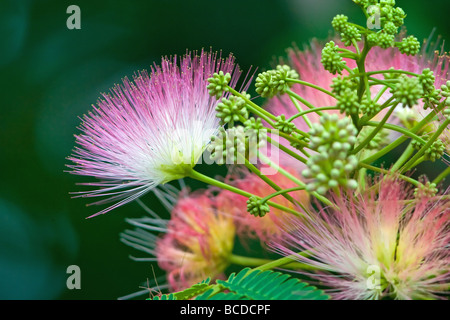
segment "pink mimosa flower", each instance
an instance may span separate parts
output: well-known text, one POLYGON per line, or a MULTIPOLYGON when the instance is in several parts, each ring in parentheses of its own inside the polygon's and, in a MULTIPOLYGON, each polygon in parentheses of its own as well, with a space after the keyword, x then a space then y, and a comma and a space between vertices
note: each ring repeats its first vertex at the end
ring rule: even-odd
POLYGON ((308 275, 330 288, 329 293, 336 299, 380 299, 384 298, 407 299, 439 299, 448 290, 450 283, 450 258, 449 243, 450 201, 446 199, 437 200, 429 198, 415 199, 404 183, 391 178, 386 177, 373 184, 372 190, 362 195, 332 195, 332 201, 339 209, 319 207, 319 211, 311 212, 304 218, 293 219, 283 227, 286 232, 284 240, 270 244, 274 249, 284 255, 294 254, 296 260, 315 267, 319 270, 308 275), (308 256, 297 255, 297 253, 308 249, 308 256))
POLYGON ((157 261, 162 270, 166 270, 169 286, 172 291, 177 291, 185 289, 209 277, 212 279, 223 278, 223 272, 229 264, 229 259, 234 245, 235 229, 233 216, 219 207, 216 200, 208 191, 189 194, 182 192, 171 211, 171 220, 164 220, 157 217, 153 218, 129 219, 128 221, 137 228, 133 231, 128 230, 121 235, 121 240, 132 247, 150 254, 150 258, 135 259, 145 261, 157 261), (162 232, 161 236, 157 236, 146 230, 162 232))
POLYGON ((109 94, 105 94, 92 111, 83 117, 81 127, 82 134, 76 136, 77 146, 69 158, 74 164, 69 166, 74 174, 98 178, 98 182, 83 184, 96 187, 96 190, 80 192, 81 196, 88 197, 108 196, 108 198, 94 204, 99 204, 114 201, 113 205, 93 215, 102 214, 139 197, 161 184, 184 177, 200 159, 212 135, 216 133, 219 127, 219 120, 216 116, 215 108, 219 101, 208 94, 207 79, 220 70, 231 75, 230 87, 235 85, 241 72, 236 68, 232 54, 226 60, 214 53, 199 53, 188 53, 181 58, 163 58, 160 66, 152 66, 150 75, 145 71, 138 73, 132 82, 125 77, 122 85, 115 86, 109 94))

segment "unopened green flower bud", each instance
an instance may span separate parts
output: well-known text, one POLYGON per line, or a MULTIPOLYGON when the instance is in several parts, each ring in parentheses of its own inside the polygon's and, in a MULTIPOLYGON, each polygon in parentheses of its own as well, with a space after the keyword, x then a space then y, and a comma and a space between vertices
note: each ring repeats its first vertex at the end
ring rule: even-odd
POLYGON ((432 72, 429 68, 425 68, 419 76, 418 78, 420 82, 422 85, 424 93, 429 93, 435 90, 435 85, 434 87, 435 82, 435 78, 433 70, 432 72))
POLYGON ((344 30, 347 26, 348 22, 348 17, 342 14, 338 14, 340 15, 335 16, 332 21, 332 26, 336 31, 340 33, 344 31, 344 30))
POLYGON ((368 43, 372 46, 378 46, 385 49, 389 48, 394 46, 395 42, 394 43, 395 37, 394 35, 383 32, 379 32, 377 33, 373 33, 368 35, 367 38, 368 43))
POLYGON ((398 7, 395 7, 393 11, 393 16, 392 21, 397 27, 401 27, 404 23, 404 20, 406 16, 406 14, 402 8, 398 7))
POLYGON ((412 107, 417 104, 419 99, 423 96, 423 89, 419 79, 415 77, 401 76, 398 80, 398 82, 395 87, 391 91, 393 95, 398 102, 402 104, 406 107, 412 107))
POLYGON ((383 6, 389 6, 394 7, 396 3, 395 0, 380 0, 380 5, 383 6))
POLYGON ((438 189, 436 188, 436 184, 428 181, 425 184, 421 183, 419 183, 418 187, 414 189, 414 195, 416 199, 430 198, 436 196, 437 192, 438 194, 438 189))
POLYGON ((341 39, 345 46, 350 46, 353 42, 354 41, 358 42, 361 41, 361 35, 359 31, 355 26, 349 25, 341 32, 341 39))
POLYGON ((318 150, 322 145, 327 149, 331 149, 334 142, 347 143, 352 145, 356 142, 356 138, 357 130, 352 124, 350 119, 348 118, 339 119, 339 116, 335 114, 323 114, 320 120, 320 123, 313 123, 310 132, 310 148, 314 150, 318 150))
POLYGON ((450 120, 450 108, 447 108, 442 111, 442 112, 445 117, 450 120))
POLYGON ((245 155, 246 145, 246 137, 244 127, 240 126, 235 127, 225 130, 224 128, 220 128, 217 136, 212 136, 210 144, 207 147, 207 149, 210 153, 210 159, 214 161, 220 165, 225 163, 229 164, 233 164, 237 162, 239 157, 245 155))
POLYGON ((373 116, 377 114, 381 111, 381 105, 377 103, 378 102, 366 98, 362 100, 359 109, 360 113, 364 114, 365 115, 373 116))
POLYGON ((264 126, 260 118, 256 118, 252 117, 245 121, 244 123, 245 129, 248 130, 260 130, 264 128, 264 126))
POLYGON ((411 55, 416 55, 420 50, 420 43, 417 39, 417 38, 413 36, 408 36, 410 37, 403 38, 401 42, 396 43, 395 46, 399 48, 399 50, 402 54, 411 55))
POLYGON ((251 214, 256 217, 261 217, 265 216, 269 211, 270 213, 270 208, 266 203, 262 203, 261 199, 258 198, 254 196, 252 196, 248 199, 247 204, 247 211, 251 214))
POLYGON ((228 84, 231 79, 231 75, 228 73, 224 74, 223 71, 219 71, 219 73, 214 73, 212 77, 211 77, 206 80, 210 83, 207 87, 208 91, 209 89, 209 94, 216 97, 216 99, 219 99, 227 89, 228 84))
POLYGON ((358 162, 357 158, 353 155, 349 155, 339 158, 343 159, 336 159, 331 155, 324 151, 322 153, 313 155, 307 161, 308 169, 303 170, 302 174, 306 179, 314 179, 307 184, 306 190, 311 192, 315 191, 320 194, 324 194, 331 188, 335 188, 340 186, 353 189, 357 187, 356 181, 348 178, 349 173, 357 168, 358 162))
POLYGON ((260 73, 257 78, 255 86, 256 88, 256 92, 263 97, 271 98, 276 95, 285 93, 287 89, 291 87, 293 83, 288 81, 288 79, 297 79, 299 76, 297 72, 286 65, 278 65, 276 69, 260 73))
POLYGON ((231 96, 228 98, 222 98, 222 100, 215 108, 217 112, 216 117, 220 118, 220 124, 223 125, 229 122, 231 126, 236 122, 241 120, 241 118, 248 119, 248 113, 244 99, 240 97, 235 96, 231 96))
POLYGON ((434 162, 442 157, 445 152, 446 148, 445 145, 442 140, 438 139, 434 141, 432 145, 426 150, 424 155, 425 159, 434 162))
MULTIPOLYGON (((366 146, 365 148, 368 150, 378 150, 385 146, 389 144, 389 133, 386 129, 382 129, 374 136, 366 146)), ((374 128, 364 127, 363 128, 358 135, 357 140, 358 144, 363 142, 371 133, 374 128)))
MULTIPOLYGON (((310 140, 304 136, 298 133, 292 131, 291 136, 294 138, 302 142, 308 143, 310 140)), ((300 143, 294 142, 290 142, 290 144, 292 147, 297 149, 300 150, 304 148, 304 145, 300 143)))
POLYGON ((274 89, 273 79, 275 75, 273 70, 268 70, 270 71, 263 72, 258 75, 255 82, 256 92, 262 96, 262 97, 266 97, 270 98, 276 95, 276 91, 274 89))
POLYGON ((383 27, 384 32, 391 35, 394 35, 398 33, 398 28, 393 22, 389 21, 385 23, 383 27))
POLYGON ((340 74, 344 68, 346 64, 346 63, 342 58, 338 51, 339 47, 335 45, 334 41, 329 41, 325 46, 322 51, 322 53, 321 62, 325 69, 326 70, 333 74, 339 73, 340 74))
POLYGON ((295 124, 289 121, 285 118, 285 115, 281 115, 276 117, 277 120, 275 124, 275 128, 287 134, 291 134, 295 128, 295 124))
POLYGON ((337 96, 337 102, 336 106, 339 107, 341 113, 344 113, 348 115, 357 114, 358 114, 359 110, 359 100, 358 96, 357 91, 353 90, 349 88, 346 88, 341 94, 337 96))

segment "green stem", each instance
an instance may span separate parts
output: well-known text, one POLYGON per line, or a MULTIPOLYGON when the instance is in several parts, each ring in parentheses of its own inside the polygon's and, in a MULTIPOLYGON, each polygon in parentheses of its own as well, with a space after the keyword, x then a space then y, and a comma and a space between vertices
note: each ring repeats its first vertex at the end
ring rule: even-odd
POLYGON ((278 267, 282 266, 287 269, 294 270, 299 270, 297 269, 306 270, 317 270, 318 268, 310 265, 298 262, 293 262, 292 259, 286 259, 280 262, 281 259, 275 260, 264 259, 241 256, 232 254, 229 258, 229 262, 233 264, 249 267, 256 267, 255 269, 261 270, 265 270, 272 269, 276 267, 275 265, 280 264, 278 267), (270 267, 273 265, 275 267, 270 267))
MULTIPOLYGON (((356 57, 355 61, 356 60, 361 56, 361 53, 358 45, 355 39, 352 39, 352 43, 355 48, 356 52, 356 57)), ((350 49, 349 51, 351 52, 350 49)))
POLYGON ((391 171, 395 171, 399 169, 412 155, 414 153, 414 149, 411 142, 402 154, 397 160, 391 168, 391 171))
POLYGON ((375 97, 373 101, 377 102, 389 87, 388 86, 384 86, 377 94, 375 97))
MULTIPOLYGON (((373 166, 366 164, 360 162, 359 165, 360 166, 373 171, 381 173, 391 175, 389 174, 393 174, 393 172, 373 166)), ((419 184, 420 183, 416 180, 412 178, 405 176, 401 174, 396 173, 394 174, 399 176, 398 177, 412 184, 417 187, 419 184)))
MULTIPOLYGON (((422 143, 423 144, 427 143, 426 142, 424 139, 417 135, 413 133, 409 130, 405 128, 395 125, 387 123, 383 124, 383 128, 384 128, 399 132, 422 143)), ((369 121, 364 124, 367 126, 373 126, 375 127, 379 125, 379 122, 378 122, 369 121)))
POLYGON ((227 88, 230 93, 243 99, 246 103, 248 108, 254 113, 258 115, 266 121, 272 126, 274 126, 274 122, 276 122, 277 121, 276 116, 267 111, 250 100, 247 96, 243 95, 239 92, 232 88, 228 86, 227 88))
POLYGON ((353 70, 348 67, 347 65, 343 65, 343 68, 350 74, 348 75, 353 74, 353 70))
POLYGON ((450 119, 446 119, 439 127, 436 131, 427 142, 403 167, 401 171, 402 172, 406 171, 412 168, 416 161, 421 157, 422 157, 426 150, 438 139, 440 135, 448 126, 450 122, 450 119))
POLYGON ((360 191, 364 191, 365 190, 366 182, 366 173, 367 169, 365 168, 361 168, 358 172, 358 181, 359 179, 358 189, 359 193, 363 193, 360 191))
MULTIPOLYGON (((407 140, 407 136, 403 135, 387 146, 381 150, 365 159, 360 162, 368 164, 374 161, 383 156, 394 149, 407 140)), ((438 113, 446 106, 442 103, 436 108, 435 113, 431 112, 415 126, 409 132, 416 134, 424 126, 428 124, 436 115, 438 113)))
MULTIPOLYGON (((359 126, 362 127, 366 125, 366 121, 367 122, 376 116, 376 114, 371 115, 367 115, 367 114, 362 116, 359 122, 359 126)), ((397 102, 393 102, 391 101, 395 98, 393 97, 391 97, 385 101, 380 107, 380 110, 387 108, 396 104, 397 104, 397 102)))
POLYGON ((306 185, 304 183, 303 185, 296 187, 289 188, 285 189, 281 189, 274 193, 268 195, 263 198, 262 198, 261 202, 264 203, 270 199, 279 195, 283 195, 286 193, 294 191, 305 190, 306 185))
MULTIPOLYGON (((290 98, 292 102, 293 102, 297 109, 300 113, 303 111, 297 100, 295 100, 291 95, 290 98)), ((303 116, 302 116, 307 126, 310 128, 312 127, 312 123, 311 122, 305 113, 303 116)))
POLYGON ((417 166, 421 163, 425 161, 425 156, 421 156, 420 158, 415 161, 417 162, 414 162, 411 166, 411 168, 413 168, 417 166))
POLYGON ((394 110, 396 106, 395 104, 386 114, 382 120, 372 132, 368 135, 364 141, 360 143, 357 147, 350 152, 350 154, 355 154, 357 153, 365 147, 378 133, 383 127, 383 126, 386 122, 394 110))
POLYGON ((331 92, 319 86, 312 84, 308 82, 297 79, 293 79, 289 78, 285 80, 288 82, 297 83, 303 85, 316 89, 334 98, 336 98, 336 96, 331 92))
POLYGON ((368 76, 376 74, 395 73, 400 74, 404 74, 418 77, 420 75, 415 73, 403 70, 378 70, 380 71, 375 71, 360 73, 362 72, 356 73, 351 74, 353 75, 349 75, 349 78, 363 76, 363 75, 368 76))
POLYGON ((275 134, 289 141, 289 142, 293 142, 302 145, 303 147, 307 147, 309 146, 308 143, 305 142, 294 137, 279 130, 274 130, 269 128, 265 128, 263 129, 270 133, 275 134))
MULTIPOLYGON (((290 96, 300 101, 301 102, 310 109, 317 109, 316 107, 306 100, 300 96, 289 89, 285 92, 290 96)), ((317 112, 321 115, 323 114, 321 113, 317 112)))
MULTIPOLYGON (((300 180, 279 166, 275 164, 275 163, 265 156, 258 153, 258 158, 260 158, 262 162, 274 168, 287 178, 296 183, 299 185, 303 185, 304 183, 300 180)), ((310 193, 319 200, 327 205, 332 207, 336 209, 336 205, 329 201, 328 199, 314 191, 310 193)))
POLYGON ((358 55, 358 54, 350 50, 343 48, 338 48, 337 51, 340 52, 350 55, 353 55, 356 59, 358 55))
POLYGON ((284 152, 297 160, 302 162, 306 164, 307 162, 308 161, 293 151, 286 147, 274 141, 269 137, 267 135, 267 141, 278 148, 284 152))
POLYGON ((341 109, 334 106, 328 106, 326 107, 320 107, 313 109, 309 109, 296 114, 289 118, 288 121, 290 121, 290 122, 297 118, 306 114, 315 112, 320 111, 333 110, 337 110, 341 109))
POLYGON ((432 182, 433 183, 437 184, 436 185, 446 178, 446 176, 450 174, 450 166, 448 166, 445 170, 440 173, 432 182))
POLYGON ((362 51, 357 61, 357 65, 359 74, 361 74, 363 78, 361 82, 361 78, 360 80, 360 85, 358 89, 358 95, 360 102, 364 94, 365 90, 368 86, 368 80, 365 69, 365 60, 367 55, 370 50, 370 47, 366 39, 364 39, 364 46, 362 51))
MULTIPOLYGON (((258 196, 240 189, 202 174, 192 169, 188 176, 192 178, 210 185, 214 186, 230 191, 248 198, 252 197, 252 196, 260 199, 261 197, 258 196)), ((273 207, 282 211, 288 212, 297 216, 301 216, 300 213, 292 209, 271 201, 267 201, 267 204, 273 207)))
POLYGON ((291 263, 296 260, 296 256, 299 255, 303 256, 307 256, 310 254, 306 251, 287 256, 276 260, 270 261, 266 263, 255 268, 257 270, 262 270, 260 271, 268 270, 281 267, 291 263))
POLYGON ((391 82, 387 80, 382 80, 370 77, 369 78, 370 81, 371 79, 372 83, 371 85, 383 85, 387 87, 393 87, 393 85, 397 82, 391 82))
MULTIPOLYGON (((270 186, 275 190, 278 192, 283 191, 283 189, 265 175, 262 174, 258 168, 257 168, 246 159, 245 160, 245 164, 247 168, 248 168, 255 174, 270 186)), ((283 193, 283 196, 289 201, 296 205, 298 204, 294 199, 292 196, 283 193)), ((266 196, 262 201, 265 202, 265 198, 267 198, 266 196)))

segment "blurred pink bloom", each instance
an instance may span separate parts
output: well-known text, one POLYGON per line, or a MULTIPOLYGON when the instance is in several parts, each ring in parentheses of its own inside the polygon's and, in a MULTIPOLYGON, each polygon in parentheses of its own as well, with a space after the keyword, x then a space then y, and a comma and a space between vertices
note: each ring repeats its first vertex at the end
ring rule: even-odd
POLYGON ((446 199, 439 200, 431 199, 409 200, 414 198, 403 182, 386 177, 374 182, 371 189, 362 195, 332 195, 331 201, 336 204, 339 210, 321 207, 316 212, 309 212, 305 219, 293 219, 284 225, 285 236, 283 240, 271 244, 273 249, 286 256, 294 254, 296 260, 317 267, 318 271, 308 275, 331 289, 329 291, 334 299, 379 299, 384 298, 407 299, 429 299, 442 298, 442 294, 448 290, 450 283, 450 253, 449 248, 450 234, 448 233, 450 213, 450 201, 446 199), (296 253, 309 250, 309 256, 304 257, 296 253))
POLYGON ((139 72, 132 81, 125 78, 122 85, 116 85, 109 94, 105 94, 92 111, 83 117, 81 127, 82 134, 76 136, 77 146, 69 158, 74 164, 68 166, 73 174, 98 178, 98 182, 81 184, 97 187, 97 190, 78 192, 83 197, 92 197, 107 196, 108 198, 94 204, 101 204, 114 201, 113 205, 93 215, 102 214, 140 197, 160 184, 183 177, 199 160, 211 137, 219 129, 219 120, 216 116, 215 108, 219 101, 209 95, 206 80, 219 70, 233 75, 229 85, 234 86, 241 72, 236 68, 232 54, 225 60, 215 53, 187 53, 180 60, 177 56, 162 59, 161 66, 153 65, 150 76, 146 71, 139 72))
MULTIPOLYGON (((236 229, 237 235, 241 237, 245 246, 245 238, 253 239, 251 238, 259 239, 262 244, 280 237, 283 231, 280 228, 283 222, 286 222, 291 214, 275 208, 270 207, 270 212, 263 217, 256 217, 247 212, 247 203, 248 198, 238 195, 226 190, 222 190, 217 197, 217 201, 220 208, 226 212, 233 214, 236 224, 236 229)), ((227 176, 229 183, 240 189, 244 190, 258 196, 264 197, 277 191, 256 175, 248 171, 238 173, 237 170, 227 176)), ((270 176, 271 180, 283 189, 299 186, 279 172, 270 176)), ((289 192, 293 199, 308 207, 309 201, 309 195, 305 190, 289 192)), ((270 200, 292 209, 297 207, 280 194, 270 200)), ((300 177, 296 170, 290 169, 285 170, 300 181, 300 177)))
POLYGON ((168 225, 168 233, 156 243, 156 254, 160 267, 168 273, 169 283, 174 290, 184 289, 209 277, 214 278, 220 277, 229 264, 228 258, 233 249, 235 232, 233 217, 216 204, 214 198, 207 194, 201 194, 185 197, 180 199, 172 212, 172 217, 168 225))
POLYGON ((121 234, 121 239, 124 243, 149 254, 150 258, 134 258, 141 261, 157 261, 160 268, 166 271, 169 286, 172 291, 177 291, 185 289, 209 277, 212 279, 221 278, 225 269, 229 264, 229 260, 234 244, 235 230, 233 216, 218 205, 216 199, 209 191, 190 193, 182 191, 177 199, 168 200, 175 203, 170 213, 170 220, 164 220, 153 214, 155 218, 128 219, 128 222, 137 227, 134 231, 128 230, 121 234), (162 232, 159 236, 155 236, 152 231, 162 232))

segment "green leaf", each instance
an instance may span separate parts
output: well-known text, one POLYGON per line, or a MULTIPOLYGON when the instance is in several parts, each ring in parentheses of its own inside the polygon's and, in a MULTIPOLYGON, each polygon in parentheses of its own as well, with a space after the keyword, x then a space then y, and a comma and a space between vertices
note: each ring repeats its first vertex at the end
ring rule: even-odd
POLYGON ((236 275, 235 273, 231 274, 227 281, 217 279, 217 283, 234 293, 254 300, 326 300, 330 297, 320 290, 286 274, 269 270, 265 271, 253 270, 249 268, 245 268, 236 275))
POLYGON ((195 300, 206 300, 212 297, 210 297, 213 292, 214 292, 214 288, 211 288, 209 289, 202 294, 198 295, 195 300))
POLYGON ((159 295, 155 296, 153 298, 149 298, 146 300, 177 300, 174 294, 172 293, 168 294, 164 294, 160 296, 159 295))
POLYGON ((187 300, 200 294, 206 291, 211 288, 210 282, 210 278, 207 279, 202 281, 202 282, 195 284, 189 288, 186 289, 182 291, 174 293, 176 300, 187 300))
POLYGON ((250 300, 244 295, 238 294, 233 292, 229 292, 225 293, 226 292, 221 292, 219 293, 214 295, 208 298, 208 300, 250 300))

